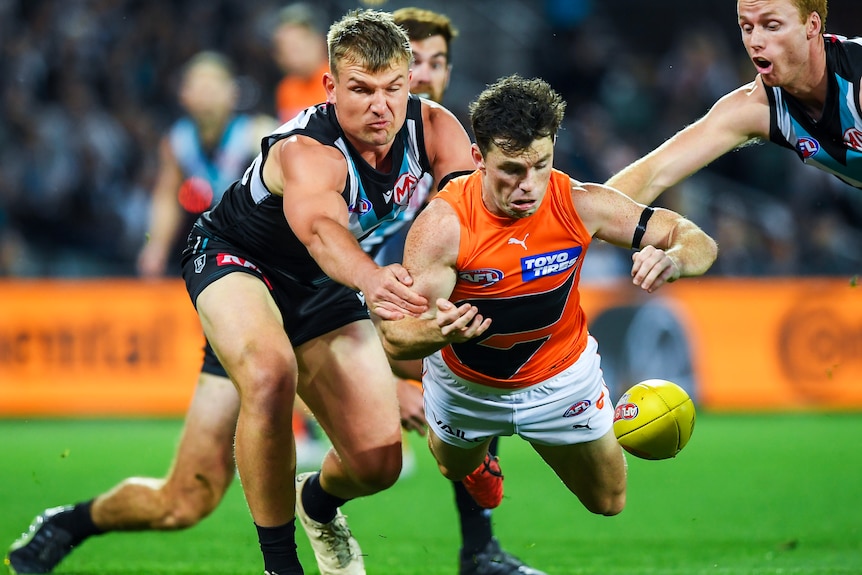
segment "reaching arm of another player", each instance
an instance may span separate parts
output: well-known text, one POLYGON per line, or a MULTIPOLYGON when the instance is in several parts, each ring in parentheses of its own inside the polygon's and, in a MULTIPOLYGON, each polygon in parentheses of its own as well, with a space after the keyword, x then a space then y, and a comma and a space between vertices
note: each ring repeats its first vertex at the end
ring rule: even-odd
POLYGON ((137 258, 137 268, 140 275, 147 278, 160 277, 165 274, 168 255, 183 219, 182 210, 177 195, 183 179, 183 174, 173 154, 168 138, 164 136, 159 147, 159 168, 151 202, 148 237, 137 258))
POLYGON ((447 299, 451 295, 456 279, 456 265, 460 234, 460 228, 457 217, 449 205, 441 200, 433 201, 417 218, 407 235, 404 264, 414 278, 417 291, 436 304, 419 317, 408 317, 395 321, 383 321, 381 327, 386 352, 395 359, 413 359, 425 357, 449 344, 466 341, 484 333, 490 325, 491 320, 483 317, 476 306, 469 304, 455 305, 447 299))
POLYGON ((725 154, 755 139, 768 138, 769 126, 769 111, 766 96, 759 82, 753 82, 728 94, 716 102, 705 116, 682 130, 647 155, 633 163, 609 179, 605 184, 620 191, 642 204, 650 204, 663 192, 701 169, 725 154))
POLYGON ((598 238, 622 247, 630 247, 637 250, 632 256, 633 262, 631 273, 634 284, 651 293, 666 283, 672 282, 682 277, 701 275, 707 271, 717 257, 717 246, 714 240, 691 221, 676 213, 662 208, 649 208, 632 200, 613 188, 595 184, 575 184, 573 188, 573 200, 577 210, 588 229, 598 238))
POLYGON ((427 300, 411 289, 413 280, 404 268, 397 264, 380 267, 362 250, 357 240, 348 229, 348 210, 341 193, 346 177, 347 164, 339 151, 306 138, 291 137, 279 143, 264 166, 264 177, 269 189, 282 191, 285 216, 294 232, 324 272, 334 280, 363 293, 369 309, 384 319, 398 319, 406 315, 418 315, 427 310, 427 300), (276 162, 270 161, 274 156, 278 158, 276 162))
POLYGON ((430 102, 423 102, 424 141, 435 179, 429 199, 436 193, 441 179, 451 174, 459 172, 471 172, 477 168, 471 151, 472 143, 465 129, 453 114, 445 108, 438 104, 430 102))

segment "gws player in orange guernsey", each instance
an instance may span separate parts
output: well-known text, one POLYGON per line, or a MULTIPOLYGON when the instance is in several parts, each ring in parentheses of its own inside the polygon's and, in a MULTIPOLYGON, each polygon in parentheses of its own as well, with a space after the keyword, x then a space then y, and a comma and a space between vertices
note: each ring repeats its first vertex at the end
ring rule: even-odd
POLYGON ((463 478, 482 461, 492 437, 517 434, 526 439, 576 496, 594 514, 615 515, 625 507, 627 465, 612 430, 612 402, 604 385, 596 341, 589 334, 577 291, 581 265, 593 237, 633 249, 632 282, 649 293, 681 277, 703 274, 717 257, 716 243, 688 219, 668 210, 647 207, 606 186, 576 182, 552 167, 555 137, 566 104, 544 81, 510 76, 484 90, 470 108, 474 136, 473 157, 477 171, 451 181, 417 218, 407 238, 404 263, 414 280, 414 288, 428 299, 431 308, 423 316, 382 322, 386 350, 396 358, 425 357, 424 393, 430 447, 444 476, 452 480, 463 478))

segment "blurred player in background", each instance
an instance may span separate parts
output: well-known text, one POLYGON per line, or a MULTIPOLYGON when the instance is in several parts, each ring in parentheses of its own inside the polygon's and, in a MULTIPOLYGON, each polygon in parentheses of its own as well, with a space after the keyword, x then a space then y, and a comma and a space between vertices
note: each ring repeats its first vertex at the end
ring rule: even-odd
POLYGON ((275 100, 277 113, 280 121, 284 122, 292 118, 307 107, 325 101, 326 95, 322 79, 324 75, 329 69, 325 31, 327 27, 325 18, 321 11, 306 3, 294 3, 280 10, 277 24, 272 36, 273 58, 284 75, 277 86, 275 100))
POLYGON ((420 317, 386 318, 381 325, 387 351, 394 357, 424 358, 423 382, 431 450, 443 475, 453 481, 466 477, 484 460, 492 437, 518 434, 526 440, 590 512, 611 516, 623 511, 626 494, 626 462, 612 427, 613 404, 602 378, 597 344, 589 334, 578 291, 581 266, 593 237, 634 250, 631 272, 634 285, 651 292, 678 278, 704 274, 718 253, 714 241, 691 222, 672 211, 647 207, 606 186, 579 183, 553 168, 554 144, 566 105, 545 81, 509 76, 486 88, 470 106, 476 172, 449 181, 416 219, 407 237, 404 264, 413 276, 415 289, 427 298, 431 309, 420 317))
POLYGON ((754 141, 769 141, 795 151, 802 161, 834 175, 852 186, 862 189, 862 40, 826 35, 827 0, 738 0, 737 9, 743 43, 757 72, 754 80, 719 99, 704 117, 682 130, 656 149, 609 179, 607 183, 641 202, 651 203, 664 191, 729 152, 754 141))
POLYGON ((149 278, 178 275, 180 254, 190 227, 199 214, 212 207, 231 183, 241 176, 250 161, 259 151, 261 137, 273 129, 276 120, 266 116, 237 113, 236 108, 239 95, 232 65, 226 56, 216 52, 206 51, 197 54, 184 66, 180 82, 178 100, 186 115, 177 120, 160 142, 158 174, 152 196, 148 239, 140 251, 137 264, 140 276, 149 278))

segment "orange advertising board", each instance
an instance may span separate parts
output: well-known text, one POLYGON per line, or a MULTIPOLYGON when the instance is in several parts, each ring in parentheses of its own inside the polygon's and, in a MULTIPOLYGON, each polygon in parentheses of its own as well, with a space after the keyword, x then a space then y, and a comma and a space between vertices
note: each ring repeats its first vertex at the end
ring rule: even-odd
MULTIPOLYGON (((623 280, 619 284, 582 286, 582 301, 599 345, 605 377, 615 394, 642 379, 657 377, 675 380, 689 391, 702 409, 732 410, 862 409, 862 292, 845 279, 772 279, 768 280, 703 278, 683 280, 646 295, 623 280)), ((57 415, 182 415, 190 400, 201 362, 203 338, 198 320, 181 280, 21 281, 0 281, 0 416, 57 415)))
POLYGON ((696 357, 699 398, 701 404, 716 410, 782 409, 789 410, 818 408, 835 409, 862 409, 862 289, 846 278, 830 279, 708 280, 684 280, 669 286, 664 295, 680 310, 696 357))
POLYGON ((629 286, 583 288, 583 301, 593 334, 598 340, 606 381, 617 394, 642 379, 661 378, 674 380, 688 390, 700 406, 718 411, 827 409, 832 410, 857 410, 862 408, 862 289, 846 278, 812 279, 787 278, 773 279, 742 279, 690 278, 666 286, 648 296, 629 286), (620 296, 607 306, 609 291, 620 296))
POLYGON ((163 415, 183 413, 189 403, 202 359, 203 336, 197 316, 181 281, 90 280, 84 281, 0 281, 0 415, 89 415, 120 414, 163 415))

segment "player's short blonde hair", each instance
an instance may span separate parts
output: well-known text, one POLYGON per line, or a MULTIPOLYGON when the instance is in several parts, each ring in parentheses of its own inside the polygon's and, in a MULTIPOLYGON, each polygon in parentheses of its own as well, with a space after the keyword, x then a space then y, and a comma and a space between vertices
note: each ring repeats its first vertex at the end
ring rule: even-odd
POLYGON ((412 53, 408 36, 404 30, 395 23, 391 13, 373 10, 353 10, 331 26, 327 36, 330 69, 337 79, 340 61, 348 61, 362 65, 368 72, 375 73, 388 69, 395 63, 403 62, 409 64, 412 60, 412 53))
POLYGON ((802 22, 806 20, 810 14, 815 12, 819 14, 821 21, 821 32, 826 31, 826 23, 828 11, 827 0, 792 0, 793 5, 797 8, 802 22))

